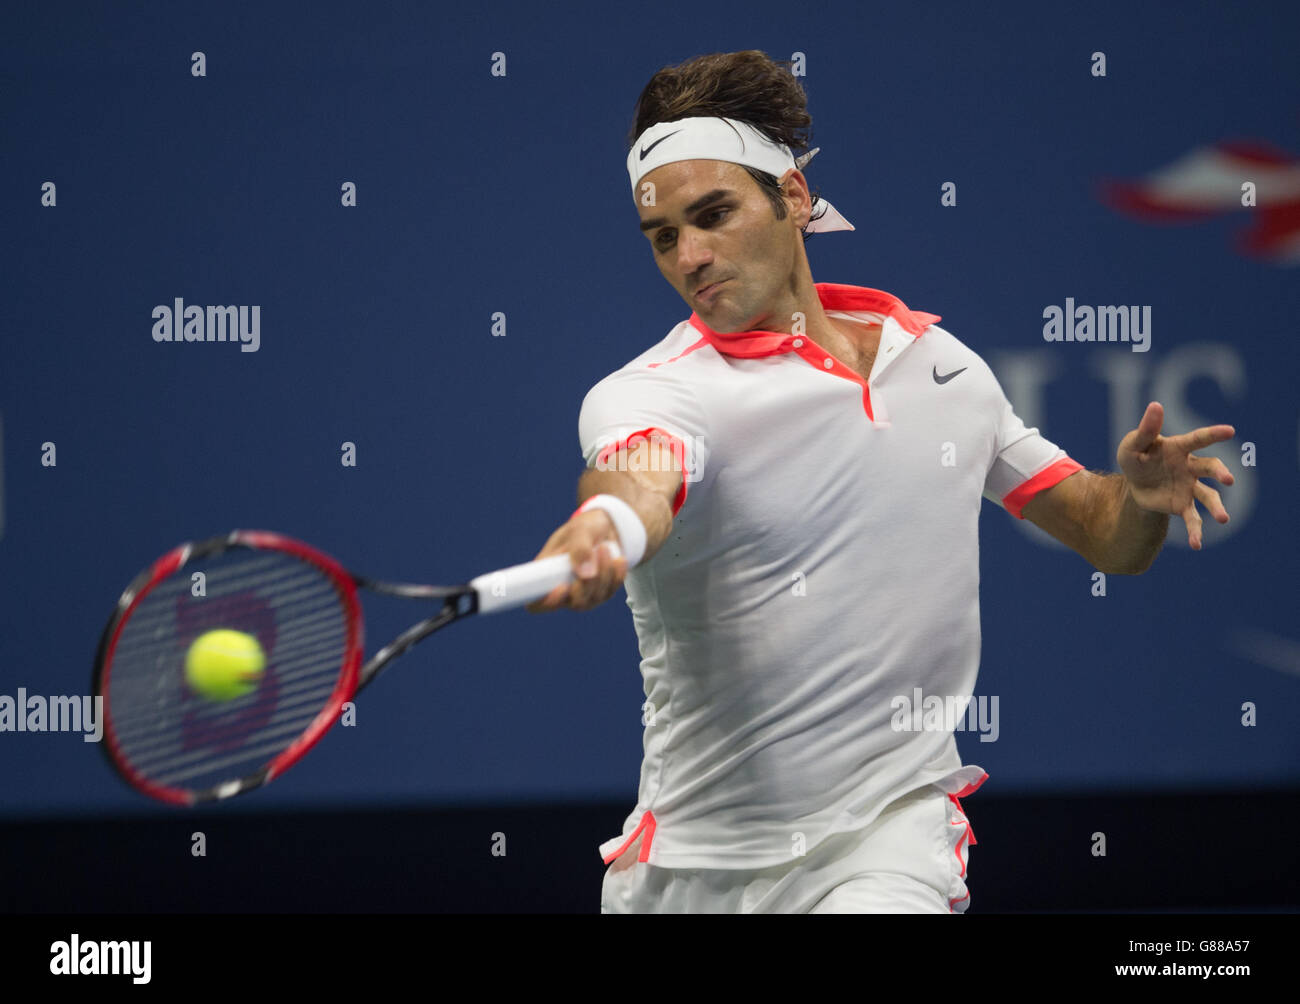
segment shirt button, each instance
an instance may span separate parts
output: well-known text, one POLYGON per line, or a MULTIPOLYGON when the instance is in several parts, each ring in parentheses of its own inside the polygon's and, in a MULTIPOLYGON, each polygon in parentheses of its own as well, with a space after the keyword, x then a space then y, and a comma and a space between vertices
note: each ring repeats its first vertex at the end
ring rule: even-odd
POLYGON ((798 349, 802 347, 804 341, 800 338, 795 338, 792 344, 794 348, 798 349))
POLYGON ((828 357, 824 361, 824 367, 827 369, 832 369, 834 364, 833 359, 828 357))

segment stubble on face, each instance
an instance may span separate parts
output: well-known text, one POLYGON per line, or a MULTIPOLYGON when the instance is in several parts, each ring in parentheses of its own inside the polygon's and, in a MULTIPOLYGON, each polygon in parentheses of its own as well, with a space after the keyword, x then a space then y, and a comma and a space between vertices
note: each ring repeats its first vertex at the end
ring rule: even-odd
POLYGON ((645 231, 661 273, 702 321, 715 331, 790 330, 797 307, 798 275, 796 270, 799 233, 791 214, 777 220, 771 202, 744 168, 727 162, 697 160, 663 165, 642 180, 654 184, 655 206, 637 205, 642 223, 662 224, 645 231))

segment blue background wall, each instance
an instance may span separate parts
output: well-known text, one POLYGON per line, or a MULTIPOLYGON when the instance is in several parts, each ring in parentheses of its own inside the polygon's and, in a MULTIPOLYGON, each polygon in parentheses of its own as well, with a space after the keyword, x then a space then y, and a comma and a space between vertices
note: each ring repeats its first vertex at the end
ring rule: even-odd
MULTIPOLYGON (((312 542, 361 572, 391 579, 454 581, 532 556, 571 509, 581 464, 575 427, 583 393, 690 313, 655 270, 628 192, 623 143, 635 97, 656 68, 703 52, 757 47, 780 59, 803 51, 818 156, 807 176, 859 229, 809 241, 815 279, 883 288, 927 312, 993 363, 1022 414, 1089 468, 1113 468, 1115 445, 1152 398, 1167 405, 1170 432, 1230 421, 1239 436, 1215 450, 1236 472, 1226 529, 1207 519, 1205 550, 1190 552, 1181 520, 1152 571, 1092 597, 1089 565, 988 504, 982 523, 983 667, 976 693, 1000 697, 999 741, 958 738, 964 756, 991 771, 988 792, 1294 785, 1300 780, 1300 642, 1295 613, 1298 268, 1242 257, 1232 246, 1249 210, 1179 228, 1146 226, 1106 208, 1096 194, 1101 179, 1139 177, 1207 144, 1241 137, 1300 152, 1300 17, 1293 6, 1097 5, 1088 13, 1031 5, 923 5, 889 12, 821 2, 790 9, 764 0, 746 4, 490 5, 450 13, 434 5, 230 4, 199 13, 165 4, 114 7, 50 4, 10 14, 0 49, 0 251, 6 294, 0 309, 2 464, 0 694, 86 694, 97 636, 123 586, 169 546, 236 527, 272 528, 312 542), (1069 297, 1079 303, 1151 305, 1153 347, 1044 343, 1042 310, 1069 297), (261 346, 154 343, 151 310, 179 296, 188 303, 261 305, 261 346), (341 442, 357 443, 358 467, 339 465, 341 442), (340 207, 340 185, 358 185, 358 207, 340 207), (958 206, 939 205, 943 182, 958 184, 958 206), (1239 724, 1244 701, 1259 706, 1256 728, 1239 724), (190 76, 193 51, 207 54, 207 77, 190 76), (57 184, 57 208, 40 206, 43 182, 57 184), (40 465, 45 441, 57 443, 57 468, 40 465), (1258 467, 1237 461, 1245 441, 1256 444, 1258 467), (1107 53, 1107 77, 1089 71, 1096 50, 1107 53), (493 312, 507 314, 507 336, 492 337, 493 312), (496 51, 507 54, 507 76, 490 74, 496 51)), ((642 704, 634 634, 621 595, 592 614, 507 615, 456 626, 408 657, 361 699, 357 727, 334 729, 301 765, 243 806, 635 799, 642 704)), ((94 746, 71 734, 0 734, 0 815, 162 811, 119 784, 94 746)), ((413 619, 411 608, 379 601, 370 605, 369 638, 382 642, 413 619)))

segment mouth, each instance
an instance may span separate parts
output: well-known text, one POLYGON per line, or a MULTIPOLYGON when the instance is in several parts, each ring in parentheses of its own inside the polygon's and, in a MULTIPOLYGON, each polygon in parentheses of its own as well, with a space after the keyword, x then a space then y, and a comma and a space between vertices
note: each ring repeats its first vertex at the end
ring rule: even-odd
POLYGON ((730 280, 724 279, 709 284, 698 289, 694 294, 696 299, 702 302, 707 303, 712 300, 721 286, 730 280))

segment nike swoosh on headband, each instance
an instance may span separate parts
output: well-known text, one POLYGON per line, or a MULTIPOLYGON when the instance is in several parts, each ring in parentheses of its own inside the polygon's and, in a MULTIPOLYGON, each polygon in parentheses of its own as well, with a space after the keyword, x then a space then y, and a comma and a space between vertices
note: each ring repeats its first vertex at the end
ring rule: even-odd
POLYGON ((677 130, 661 137, 647 147, 642 148, 640 152, 640 160, 644 160, 649 153, 658 145, 668 138, 681 132, 683 130, 677 130))

